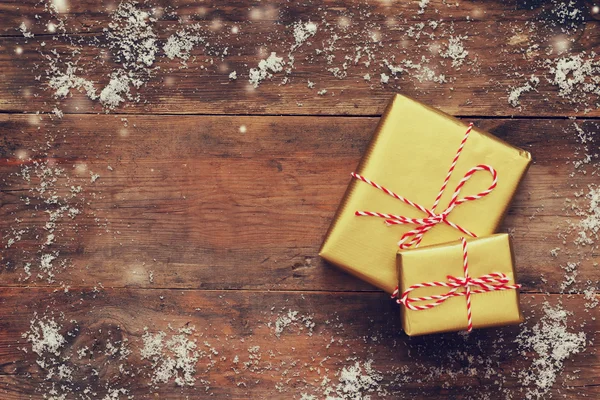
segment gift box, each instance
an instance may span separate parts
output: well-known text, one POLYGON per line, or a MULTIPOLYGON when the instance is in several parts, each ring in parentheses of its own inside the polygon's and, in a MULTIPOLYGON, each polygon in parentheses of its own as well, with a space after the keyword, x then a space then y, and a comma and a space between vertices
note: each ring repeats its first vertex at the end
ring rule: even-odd
POLYGON ((395 95, 386 109, 338 209, 320 251, 320 256, 350 273, 390 293, 395 289, 397 280, 395 259, 400 240, 404 248, 430 245, 455 240, 463 236, 486 236, 496 231, 531 161, 530 153, 512 146, 486 132, 470 128, 462 122, 444 113, 401 95, 395 95), (459 188, 459 197, 454 195, 459 188))
POLYGON ((521 323, 523 319, 519 304, 519 297, 514 268, 514 259, 508 234, 497 234, 468 240, 463 239, 449 243, 421 247, 411 250, 402 250, 397 253, 398 289, 398 301, 401 305, 401 317, 403 329, 410 336, 499 326, 521 323))

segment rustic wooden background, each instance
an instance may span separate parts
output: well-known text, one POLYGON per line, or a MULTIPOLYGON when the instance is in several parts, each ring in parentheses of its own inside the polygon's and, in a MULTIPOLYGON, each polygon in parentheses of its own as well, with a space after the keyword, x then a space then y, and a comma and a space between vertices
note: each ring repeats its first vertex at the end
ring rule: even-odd
MULTIPOLYGON (((519 399, 525 391, 516 373, 531 361, 512 344, 522 327, 477 331, 468 340, 455 334, 409 339, 400 332, 397 307, 382 293, 320 260, 317 253, 328 225, 384 107, 393 92, 400 91, 464 119, 533 154, 535 160, 507 216, 502 230, 513 234, 519 277, 524 286, 523 307, 531 328, 542 315, 541 304, 563 302, 574 330, 585 330, 589 344, 585 352, 570 359, 550 393, 557 398, 600 398, 600 325, 577 286, 571 294, 560 294, 565 271, 559 266, 579 258, 578 282, 599 281, 598 249, 571 247, 570 222, 576 219, 564 200, 598 182, 598 175, 575 172, 573 165, 581 148, 570 116, 586 131, 596 131, 600 108, 585 112, 557 96, 557 88, 542 80, 539 87, 522 98, 523 108, 515 109, 507 103, 507 87, 522 83, 510 77, 516 72, 529 76, 538 66, 517 51, 519 41, 534 41, 544 49, 554 36, 530 36, 529 23, 539 20, 544 2, 461 1, 459 7, 449 8, 441 1, 430 2, 445 14, 419 16, 451 21, 457 34, 467 35, 470 54, 478 54, 478 66, 467 65, 452 73, 453 82, 443 85, 405 81, 388 85, 364 82, 360 73, 340 81, 326 71, 323 59, 298 64, 288 85, 266 80, 257 90, 248 90, 246 75, 233 82, 225 74, 198 67, 202 61, 180 70, 177 61, 162 60, 164 74, 141 91, 143 100, 108 112, 78 93, 59 103, 36 77, 44 72, 38 46, 54 39, 40 24, 30 25, 35 37, 27 40, 16 29, 25 18, 33 22, 41 7, 36 0, 0 1, 0 226, 4 237, 15 225, 15 217, 31 228, 20 243, 2 250, 0 289, 0 393, 1 399, 41 399, 52 383, 76 390, 91 384, 99 398, 107 393, 107 382, 124 387, 136 398, 300 398, 301 393, 314 393, 327 370, 334 381, 333 372, 348 364, 348 358, 371 359, 383 378, 389 398, 505 398, 506 392, 519 399), (149 387, 143 360, 130 359, 131 376, 114 372, 118 364, 109 357, 67 361, 76 368, 73 380, 67 384, 54 377, 48 381, 23 337, 35 312, 52 314, 77 332, 69 337, 64 357, 85 345, 100 348, 107 337, 128 339, 133 350, 140 347, 143 328, 166 331, 189 324, 196 325, 199 346, 206 340, 220 352, 212 368, 204 357, 198 366, 196 386, 179 388, 172 383, 149 387), (55 247, 67 262, 52 285, 43 280, 22 281, 22 261, 38 259, 48 205, 33 201, 27 206, 19 199, 31 189, 16 173, 37 161, 48 161, 65 169, 71 183, 85 185, 85 193, 74 200, 83 214, 61 222, 55 247), (315 324, 312 336, 297 326, 277 339, 268 326, 289 309, 311 317, 315 324), (247 362, 249 346, 261 346, 262 364, 237 373, 230 362, 236 355, 247 362), (324 97, 307 88, 307 78, 330 92, 324 97), (442 368, 438 377, 423 380, 424 368, 442 368), (58 104, 65 114, 61 120, 47 114, 58 104), (489 356, 496 374, 483 374, 489 356), (89 170, 101 176, 91 185, 89 170), (550 256, 550 249, 562 248, 557 257, 550 256), (472 354, 480 364, 458 354, 472 354), (14 47, 21 46, 24 53, 15 56, 14 47)), ((201 2, 183 1, 174 2, 177 12, 207 24, 218 18, 225 33, 234 24, 242 27, 243 35, 221 35, 218 47, 232 46, 226 68, 244 73, 257 64, 256 42, 269 51, 279 44, 276 33, 293 22, 319 15, 354 15, 355 30, 371 29, 372 24, 385 25, 386 16, 404 15, 410 24, 417 8, 414 2, 329 0, 316 3, 241 1, 201 2), (267 6, 279 11, 248 22, 248 9, 267 6)), ((70 38, 101 37, 107 21, 106 3, 87 0, 69 3, 70 38)), ((599 51, 600 25, 589 12, 579 26, 564 34, 557 25, 555 34, 574 39, 573 50, 599 51)), ((401 47, 391 28, 382 37, 383 47, 401 47)), ((419 56, 428 50, 418 44, 404 48, 405 54, 419 56)), ((68 52, 69 41, 60 39, 53 46, 68 52)), ((156 23, 166 26, 177 21, 167 15, 156 23)), ((349 36, 344 46, 352 47, 361 37, 349 36)), ((107 81, 102 69, 89 79, 107 81)), ((589 10, 594 4, 582 1, 581 8, 589 10)), ((600 145, 600 135, 596 134, 592 147, 600 145)), ((90 53, 88 65, 98 62, 90 53)))

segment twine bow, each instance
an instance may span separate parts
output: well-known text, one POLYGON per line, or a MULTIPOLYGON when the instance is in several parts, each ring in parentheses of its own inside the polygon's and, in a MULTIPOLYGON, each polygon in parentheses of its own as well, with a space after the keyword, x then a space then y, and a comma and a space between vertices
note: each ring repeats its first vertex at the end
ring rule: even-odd
POLYGON ((476 237, 476 234, 447 219, 449 215, 455 207, 466 202, 476 200, 484 197, 493 191, 497 184, 497 173, 495 169, 488 165, 481 164, 470 169, 459 182, 455 190, 448 206, 442 213, 436 213, 436 209, 450 179, 462 151, 472 129, 473 124, 471 123, 468 128, 454 158, 444 181, 431 209, 425 207, 401 196, 359 174, 352 173, 353 177, 362 181, 407 204, 427 214, 427 218, 412 218, 404 216, 368 211, 356 211, 355 216, 371 216, 385 218, 388 226, 395 225, 412 224, 416 225, 416 228, 404 234, 398 243, 399 249, 405 249, 415 245, 416 248, 420 243, 423 237, 429 230, 438 224, 443 223, 448 225, 471 237, 476 237), (478 171, 486 171, 490 173, 492 177, 492 183, 487 189, 475 195, 467 196, 459 199, 458 197, 462 188, 469 179, 478 171))
POLYGON ((446 282, 426 282, 413 285, 406 289, 402 295, 397 301, 400 304, 411 310, 417 311, 429 309, 439 306, 451 297, 465 296, 467 309, 468 327, 467 331, 471 333, 473 326, 472 322, 471 299, 471 295, 493 291, 517 289, 522 286, 519 284, 508 284, 509 280, 505 274, 496 272, 484 275, 477 278, 471 278, 468 269, 467 244, 466 240, 463 236, 462 240, 463 258, 463 267, 464 277, 460 277, 448 276, 446 282), (452 288, 447 292, 441 295, 437 295, 418 297, 408 297, 411 292, 417 289, 425 287, 443 287, 452 288), (421 302, 424 301, 433 301, 433 302, 420 305, 413 305, 412 302, 421 302), (459 289, 465 289, 460 292, 459 289))

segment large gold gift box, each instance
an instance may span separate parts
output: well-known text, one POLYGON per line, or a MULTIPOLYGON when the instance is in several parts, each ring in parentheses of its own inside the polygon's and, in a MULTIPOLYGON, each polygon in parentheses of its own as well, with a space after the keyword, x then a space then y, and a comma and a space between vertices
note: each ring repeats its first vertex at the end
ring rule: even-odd
MULTIPOLYGON (((405 96, 395 95, 386 109, 362 160, 355 172, 424 207, 431 208, 468 127, 463 122, 405 96)), ((414 224, 387 226, 381 218, 355 216, 355 211, 365 210, 417 218, 428 217, 424 213, 357 179, 352 179, 330 227, 320 251, 320 256, 350 273, 390 293, 395 289, 397 280, 395 259, 399 240, 403 234, 415 228, 414 224)), ((447 207, 456 186, 468 170, 480 164, 488 164, 497 170, 498 186, 486 197, 458 205, 449 215, 447 219, 480 236, 490 235, 496 231, 517 188, 531 161, 531 153, 514 147, 487 133, 474 128, 467 141, 446 189, 436 210, 441 212, 447 207)), ((423 236, 420 246, 448 242, 466 235, 446 224, 438 224, 423 236)), ((493 178, 485 170, 474 174, 462 189, 460 197, 476 194, 488 188, 493 178)))
MULTIPOLYGON (((449 282, 448 276, 464 279, 462 245, 460 240, 451 243, 428 246, 415 249, 398 251, 397 258, 399 298, 412 285, 428 282, 449 282)), ((436 307, 423 310, 411 310, 401 305, 401 318, 404 331, 410 336, 453 331, 466 330, 468 325, 466 296, 448 298, 436 307)), ((513 257, 509 236, 504 233, 467 240, 469 276, 473 279, 494 273, 503 273, 508 280, 507 285, 516 285, 513 257)), ((518 288, 507 290, 496 290, 471 295, 472 324, 474 328, 481 328, 517 324, 524 320, 520 309, 518 288)), ((420 297, 440 295, 449 291, 447 287, 423 287, 411 291, 408 297, 420 297)), ((418 305, 432 304, 432 301, 421 301, 410 304, 418 305)), ((458 291, 465 292, 462 286, 458 291)), ((473 290, 479 289, 476 285, 473 290)))

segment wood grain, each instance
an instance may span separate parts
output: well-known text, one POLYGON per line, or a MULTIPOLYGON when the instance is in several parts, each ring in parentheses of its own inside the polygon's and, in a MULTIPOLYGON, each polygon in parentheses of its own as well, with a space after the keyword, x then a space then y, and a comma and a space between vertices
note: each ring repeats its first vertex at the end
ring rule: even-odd
MULTIPOLYGON (((0 116, 0 127, 5 131, 0 172, 4 177, 0 229, 8 233, 11 227, 33 227, 23 240, 2 252, 6 267, 2 273, 2 285, 22 285, 24 262, 39 263, 48 215, 42 210, 55 208, 27 193, 38 181, 27 182, 15 175, 24 165, 14 155, 25 149, 43 149, 29 152, 28 156, 52 161, 65 169, 60 186, 83 185, 84 190, 74 201, 83 213, 74 219, 62 218, 54 247, 73 265, 60 274, 56 284, 93 286, 100 282, 107 287, 158 287, 169 288, 354 291, 374 289, 318 259, 317 253, 323 237, 349 181, 349 172, 355 168, 378 121, 374 118, 249 117, 141 116, 128 118, 126 123, 114 116, 68 116, 58 121, 13 115, 0 116), (90 171, 101 175, 94 184, 90 183, 90 171), (32 197, 29 206, 22 202, 23 195, 32 197), (45 151, 47 140, 55 144, 45 151), (155 278, 151 283, 148 277, 151 270, 155 278), (88 151, 91 142, 96 150, 88 151)), ((585 156, 571 120, 496 120, 475 120, 479 126, 514 144, 532 151, 535 160, 508 214, 502 230, 512 232, 520 278, 527 291, 559 292, 565 273, 561 266, 577 261, 580 282, 597 280, 598 248, 573 246, 574 235, 562 235, 581 219, 571 207, 574 202, 583 210, 590 205, 576 195, 598 181, 593 163, 575 173, 574 162, 585 156), (558 257, 551 257, 551 249, 559 248, 558 257)), ((586 132, 597 128, 595 121, 577 121, 586 132)), ((588 287, 584 285, 566 289, 578 291, 588 287)), ((30 280, 27 284, 47 284, 30 280)))
MULTIPOLYGON (((3 399, 40 399, 51 383, 43 380, 43 370, 35 365, 36 354, 20 350, 30 346, 20 334, 27 331, 34 311, 52 313, 63 328, 60 333, 73 332, 61 353, 75 369, 73 383, 61 382, 72 389, 90 387, 102 396, 107 392, 106 386, 127 388, 135 398, 180 398, 210 396, 217 398, 299 398, 301 393, 322 394, 321 382, 325 376, 337 383, 336 373, 346 366, 372 359, 374 369, 381 372, 383 378, 381 384, 392 398, 404 399, 451 398, 497 398, 498 391, 521 399, 523 387, 517 373, 530 367, 532 354, 496 347, 495 342, 512 343, 522 328, 509 327, 476 331, 468 338, 453 334, 411 338, 401 334, 396 307, 381 293, 305 293, 229 291, 110 289, 93 292, 88 289, 73 289, 69 293, 55 292, 51 289, 3 288, 0 293, 3 334, 0 338, 0 389, 3 399), (140 359, 141 336, 146 326, 152 334, 161 330, 171 335, 175 329, 193 325, 197 331, 189 337, 197 340, 199 347, 207 351, 209 343, 219 354, 204 355, 198 365, 197 378, 207 382, 188 388, 178 388, 172 383, 149 387, 149 361, 140 359), (289 309, 310 318, 316 324, 311 333, 300 323, 292 323, 277 338, 274 322, 289 309), (123 361, 104 354, 107 342, 118 343, 125 338, 132 353, 123 361), (244 362, 251 361, 248 349, 259 345, 260 360, 244 368, 244 362), (80 360, 75 354, 87 345, 93 352, 80 360), (126 377, 118 372, 119 363, 134 375, 126 377), (91 368, 96 368, 100 373, 91 379, 91 368), (448 349, 447 354, 440 354, 440 348, 448 349), (232 361, 236 355, 240 360, 237 365, 232 361)), ((568 360, 551 395, 572 398, 599 396, 600 359, 597 354, 600 326, 587 310, 582 308, 582 296, 563 297, 563 306, 575 314, 569 318, 572 325, 584 324, 590 344, 587 351, 568 360)), ((526 295, 522 300, 529 327, 537 323, 542 315, 541 306, 545 301, 556 302, 558 296, 526 295)))
POLYGON ((597 309, 600 253, 598 246, 576 246, 577 225, 589 209, 588 191, 598 185, 600 159, 586 157, 600 152, 598 98, 586 95, 586 101, 560 95, 550 70, 561 58, 576 55, 596 61, 600 52, 600 19, 591 1, 575 0, 581 18, 562 17, 552 10, 555 2, 482 0, 464 1, 431 0, 421 15, 416 1, 281 0, 212 2, 151 0, 137 5, 157 17, 152 24, 160 48, 177 29, 197 23, 208 44, 194 49, 186 66, 159 53, 137 101, 129 101, 107 114, 101 105, 73 89, 66 99, 56 99, 48 84, 49 57, 63 70, 70 61, 78 66, 77 75, 90 80, 101 91, 116 67, 104 32, 118 3, 112 0, 58 1, 67 7, 54 12, 37 0, 6 0, 0 3, 0 318, 0 399, 47 399, 53 388, 70 398, 115 400, 113 389, 126 389, 119 398, 152 399, 229 398, 299 399, 305 393, 324 399, 327 389, 338 384, 342 369, 371 360, 387 399, 523 399, 532 388, 522 377, 539 355, 515 342, 544 319, 544 307, 561 305, 567 312, 567 331, 586 334, 586 351, 569 357, 546 398, 600 398, 599 326, 597 309), (526 322, 519 326, 409 339, 401 331, 397 307, 385 294, 319 259, 317 253, 325 232, 387 102, 397 91, 474 122, 477 126, 533 153, 534 162, 507 214, 502 230, 512 234, 519 278, 525 289, 521 301, 526 322), (190 326, 200 354, 194 387, 151 383, 153 365, 141 356, 144 332, 166 332, 167 338, 190 326), (294 66, 290 74, 278 73, 255 89, 248 83, 248 71, 273 52, 289 60, 295 22, 317 22, 318 33, 293 52, 294 66), (35 353, 24 335, 40 320, 55 319, 67 341, 57 355, 35 353), (420 82, 414 70, 382 84, 380 73, 390 73, 385 60, 410 60, 445 76, 447 83, 420 82), (459 68, 438 53, 458 36, 469 53, 459 68), (509 91, 526 83, 532 74, 541 80, 534 90, 524 93, 517 108, 508 104, 509 91), (62 364, 73 370, 71 378, 61 378, 47 366, 62 364), (53 257, 53 279, 41 268, 43 256, 53 257), (124 342, 131 353, 121 359, 110 347, 124 342), (348 75, 338 80, 329 69, 339 67, 348 75), (297 312, 295 322, 280 324, 290 311, 297 312), (22 22, 35 37, 25 38, 19 28, 22 22), (55 108, 66 113, 62 120, 51 113, 55 108), (576 284, 565 285, 576 272, 576 284), (423 30, 419 39, 408 33, 423 30), (60 28, 50 32, 49 22, 60 28), (227 78, 235 70, 238 80, 227 78))
MULTIPOLYGON (((172 61, 160 54, 152 80, 140 90, 140 103, 131 101, 118 109, 118 113, 345 115, 375 116, 381 113, 390 95, 400 91, 455 115, 474 116, 600 116, 592 96, 585 105, 559 96, 550 68, 562 57, 561 42, 574 53, 598 52, 600 25, 589 12, 592 4, 581 5, 583 19, 574 26, 565 27, 556 22, 541 1, 531 3, 495 1, 462 2, 458 8, 441 1, 432 1, 425 14, 417 15, 417 2, 373 2, 369 4, 353 4, 336 0, 294 3, 282 1, 265 4, 249 1, 232 2, 225 6, 182 1, 166 7, 168 2, 155 2, 169 12, 161 13, 155 28, 161 44, 180 26, 172 12, 202 26, 210 46, 193 52, 194 59, 183 70, 178 59, 172 61), (255 90, 248 82, 248 72, 272 51, 285 56, 294 43, 292 23, 310 19, 321 25, 317 35, 295 52, 295 66, 287 84, 282 84, 285 74, 278 74, 255 90), (424 56, 435 73, 446 75, 447 83, 419 82, 412 70, 387 84, 379 83, 380 73, 390 73, 384 63, 393 58, 420 63, 424 56), (455 68, 432 49, 444 48, 451 37, 466 37, 465 46, 469 54, 463 67, 455 68), (337 79, 328 69, 342 66, 347 57, 355 59, 357 47, 363 46, 375 55, 369 67, 362 65, 366 58, 348 65, 346 79, 337 79), (509 90, 524 85, 532 73, 542 80, 536 90, 523 94, 520 109, 508 104, 509 90), (412 26, 432 20, 442 24, 433 33, 433 39, 423 36, 420 41, 405 34, 412 26), (326 55, 315 54, 315 50, 326 48, 334 35, 340 37, 331 53, 335 61, 329 64, 326 55), (231 71, 237 71, 239 79, 232 81, 227 77, 231 71), (323 88, 329 92, 323 97, 316 93, 323 88), (238 34, 229 33, 234 25, 240 30, 238 34), (307 87, 309 80, 315 83, 314 90, 307 87), (373 77, 368 83, 364 78, 365 73, 373 77), (374 31, 378 40, 370 38, 374 31)), ((9 2, 0 9, 0 15, 5 23, 0 41, 0 112, 50 112, 56 105, 66 113, 102 113, 102 107, 74 90, 73 96, 63 101, 56 101, 47 85, 46 70, 50 67, 39 51, 49 56, 53 48, 61 58, 60 68, 65 69, 69 59, 82 70, 77 74, 95 82, 99 90, 108 83, 110 73, 116 66, 106 54, 106 42, 101 30, 109 23, 109 13, 116 5, 112 2, 70 2, 70 11, 58 16, 66 21, 68 36, 43 34, 49 17, 35 0, 28 0, 16 6, 9 2), (28 21, 31 31, 38 35, 31 39, 20 37, 17 28, 24 21, 28 21), (45 17, 36 20, 36 13, 45 17), (23 54, 14 54, 19 47, 23 54)))
MULTIPOLYGON (((364 22, 368 17, 379 22, 384 22, 386 17, 394 15, 401 21, 411 17, 417 21, 430 19, 435 16, 455 23, 464 22, 467 15, 477 19, 496 20, 500 22, 521 21, 539 17, 538 13, 546 9, 542 3, 531 1, 524 2, 511 0, 505 2, 490 0, 465 2, 458 7, 454 4, 447 5, 441 0, 431 0, 427 12, 422 15, 415 13, 419 8, 417 4, 405 2, 379 2, 365 3, 349 2, 342 0, 315 0, 291 3, 280 0, 272 1, 267 7, 259 1, 235 0, 222 4, 200 3, 193 0, 157 0, 150 3, 139 2, 139 8, 146 10, 158 9, 157 24, 168 24, 176 21, 178 16, 187 18, 196 22, 213 21, 216 17, 224 23, 232 22, 254 24, 289 25, 297 21, 299 16, 310 15, 314 20, 317 16, 331 14, 335 16, 352 15, 364 22), (446 9, 444 15, 436 16, 435 10, 446 9), (363 15, 362 10, 371 13, 363 15)), ((100 33, 110 20, 109 15, 119 3, 105 0, 83 0, 76 2, 58 2, 68 6, 57 13, 53 13, 33 0, 5 0, 1 11, 6 23, 0 30, 0 36, 21 36, 17 28, 24 20, 29 23, 28 30, 37 35, 50 34, 45 23, 27 20, 23 17, 37 14, 78 21, 65 26, 66 33, 100 33)), ((581 23, 594 21, 593 15, 586 13, 581 23)))

